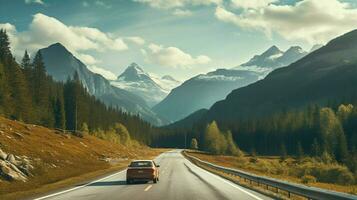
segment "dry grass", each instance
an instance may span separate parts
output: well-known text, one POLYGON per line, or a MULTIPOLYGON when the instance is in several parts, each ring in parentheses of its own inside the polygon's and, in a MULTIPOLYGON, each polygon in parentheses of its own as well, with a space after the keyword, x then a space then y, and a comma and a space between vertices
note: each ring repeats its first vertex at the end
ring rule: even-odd
MULTIPOLYGON (((288 181, 297 183, 302 184, 301 177, 297 176, 296 173, 292 173, 295 169, 301 167, 297 161, 291 158, 287 160, 282 164, 279 157, 256 157, 254 158, 246 156, 247 157, 221 156, 211 155, 198 152, 189 152, 189 154, 196 157, 206 161, 230 168, 234 168, 242 170, 259 175, 266 176, 288 181)), ((357 185, 342 185, 327 183, 315 182, 317 183, 308 183, 305 185, 331 190, 353 194, 357 194, 357 185)))
POLYGON ((137 147, 126 147, 122 145, 108 142, 89 135, 80 138, 65 134, 39 126, 29 125, 13 121, 0 117, 0 148, 5 152, 20 156, 24 155, 30 157, 35 168, 32 172, 33 176, 29 178, 29 182, 16 182, 18 181, 9 182, 0 180, 0 199, 17 199, 43 193, 52 190, 61 188, 111 172, 125 168, 132 159, 149 158, 153 158, 166 149, 153 149, 143 146, 137 147), (113 158, 110 162, 107 158, 113 158))

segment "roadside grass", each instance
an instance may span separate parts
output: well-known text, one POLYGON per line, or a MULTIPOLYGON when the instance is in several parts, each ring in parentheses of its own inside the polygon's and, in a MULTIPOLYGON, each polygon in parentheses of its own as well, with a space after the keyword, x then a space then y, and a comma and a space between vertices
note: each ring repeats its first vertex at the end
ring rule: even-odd
POLYGON ((191 155, 203 160, 219 165, 231 168, 235 168, 259 175, 270 177, 315 187, 353 194, 357 195, 357 185, 347 181, 351 179, 349 171, 346 171, 346 167, 333 163, 328 164, 317 161, 310 158, 306 158, 299 160, 292 158, 288 158, 283 161, 278 157, 261 157, 263 156, 256 157, 246 156, 242 157, 215 155, 211 155, 200 152, 187 152, 191 155), (335 181, 335 184, 330 182, 335 181))
POLYGON ((132 159, 150 159, 167 150, 163 149, 152 149, 145 146, 126 146, 109 142, 90 135, 86 135, 82 138, 74 136, 39 126, 25 124, 20 122, 10 120, 0 117, 0 148, 5 152, 20 156, 28 156, 35 168, 31 171, 32 175, 27 182, 13 181, 9 182, 0 179, 0 199, 20 199, 26 197, 33 196, 77 184, 84 181, 125 168, 132 159))

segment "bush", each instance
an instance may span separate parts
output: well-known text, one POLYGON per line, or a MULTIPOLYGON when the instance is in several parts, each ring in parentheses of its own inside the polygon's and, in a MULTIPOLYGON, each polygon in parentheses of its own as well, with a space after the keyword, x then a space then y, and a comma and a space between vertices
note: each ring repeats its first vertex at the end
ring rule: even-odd
POLYGON ((316 178, 314 176, 310 175, 304 175, 301 179, 302 183, 306 184, 311 183, 316 183, 316 178))

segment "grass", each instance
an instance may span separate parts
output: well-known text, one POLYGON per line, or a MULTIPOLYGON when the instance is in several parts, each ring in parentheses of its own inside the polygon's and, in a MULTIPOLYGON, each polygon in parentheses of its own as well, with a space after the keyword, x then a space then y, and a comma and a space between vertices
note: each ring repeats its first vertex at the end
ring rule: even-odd
POLYGON ((308 160, 298 161, 292 158, 289 158, 283 161, 278 157, 252 157, 248 156, 242 157, 229 156, 215 155, 211 155, 200 152, 189 152, 189 154, 203 160, 223 166, 242 170, 259 175, 266 176, 297 183, 320 188, 342 192, 353 194, 357 195, 357 185, 353 184, 349 185, 345 184, 341 184, 321 182, 315 179, 312 181, 308 181, 314 178, 309 175, 303 174, 307 171, 313 174, 316 170, 316 174, 320 173, 323 176, 330 176, 331 180, 335 175, 337 179, 341 177, 339 173, 333 173, 336 172, 344 172, 344 167, 339 165, 333 164, 324 165, 319 162, 308 160), (320 171, 325 172, 327 173, 321 173, 320 171), (335 174, 333 176, 329 174, 335 174))
POLYGON ((86 135, 82 138, 76 137, 39 126, 25 124, 20 122, 13 121, 0 117, 0 148, 5 152, 20 156, 28 156, 31 160, 35 168, 31 173, 33 174, 26 183, 17 181, 8 182, 0 179, 0 199, 16 199, 33 196, 69 186, 95 177, 122 169, 126 167, 132 159, 139 159, 143 158, 150 159, 167 150, 164 149, 152 149, 145 146, 139 146, 127 147, 122 145, 99 139, 93 136, 86 135))

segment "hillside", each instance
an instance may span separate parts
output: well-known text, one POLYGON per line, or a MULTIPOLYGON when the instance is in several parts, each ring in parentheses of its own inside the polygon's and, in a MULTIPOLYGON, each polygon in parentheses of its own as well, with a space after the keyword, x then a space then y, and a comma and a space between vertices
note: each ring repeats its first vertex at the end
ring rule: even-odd
MULTIPOLYGON (((25 196, 37 194, 63 187, 113 171, 126 167, 129 161, 133 159, 148 158, 158 155, 163 150, 154 150, 144 146, 135 146, 129 147, 99 139, 93 136, 87 135, 81 138, 43 127, 10 120, 0 117, 0 151, 10 155, 14 155, 16 160, 26 160, 30 166, 28 172, 29 176, 25 175, 24 181, 18 181, 7 178, 3 173, 0 173, 0 199, 17 199, 25 196)), ((0 157, 0 172, 4 169, 4 160, 0 157)))
POLYGON ((283 109, 296 108, 302 107, 308 104, 316 104, 325 105, 330 101, 346 101, 356 97, 356 92, 357 58, 357 31, 355 30, 339 37, 331 41, 325 46, 313 52, 296 62, 287 67, 278 69, 269 74, 265 79, 257 82, 246 87, 235 90, 230 93, 225 100, 215 103, 209 111, 208 119, 227 120, 229 121, 257 116, 263 116, 283 109))

